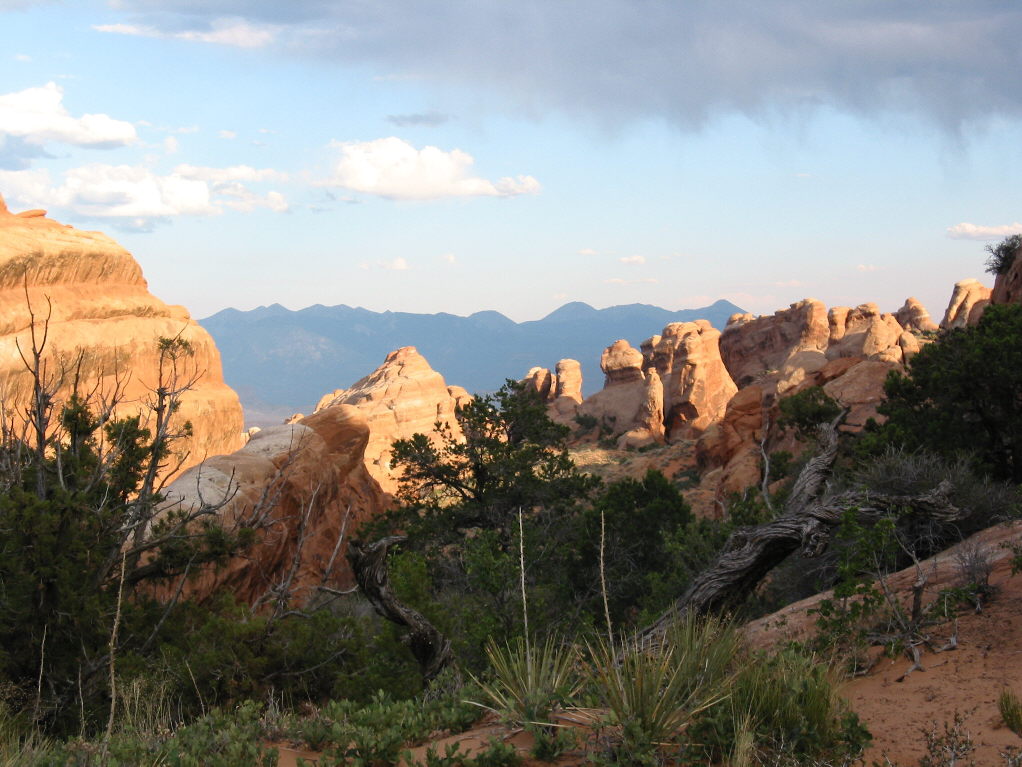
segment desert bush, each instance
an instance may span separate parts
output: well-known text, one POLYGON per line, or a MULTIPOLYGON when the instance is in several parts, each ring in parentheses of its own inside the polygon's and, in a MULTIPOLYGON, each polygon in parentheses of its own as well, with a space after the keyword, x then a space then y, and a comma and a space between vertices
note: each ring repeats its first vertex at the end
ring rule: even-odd
POLYGON ((612 747, 612 757, 617 764, 653 765, 665 747, 681 748, 677 737, 704 711, 727 698, 733 663, 740 641, 734 628, 712 618, 704 620, 686 615, 664 639, 651 647, 641 647, 627 641, 619 646, 600 640, 590 645, 591 671, 596 691, 610 713, 609 724, 620 729, 617 741, 612 747))
POLYGON ((577 655, 575 649, 552 635, 541 643, 531 645, 521 636, 501 647, 491 640, 486 649, 493 680, 475 681, 488 700, 487 704, 479 704, 494 711, 516 725, 549 723, 551 712, 570 702, 579 689, 581 683, 577 670, 577 655))
POLYGON ((1013 732, 1020 737, 1022 737, 1022 702, 1014 692, 1009 689, 1005 689, 1001 693, 998 699, 998 709, 1005 724, 1013 732))
POLYGON ((1002 275, 1008 272, 1017 257, 1022 250, 1022 234, 1015 234, 1007 237, 996 245, 987 245, 985 249, 989 254, 986 264, 986 272, 996 275, 1002 275))
POLYGON ((815 437, 818 426, 834 419, 841 411, 840 405, 819 386, 813 386, 779 401, 781 415, 777 424, 786 429, 792 429, 800 440, 809 440, 815 437))

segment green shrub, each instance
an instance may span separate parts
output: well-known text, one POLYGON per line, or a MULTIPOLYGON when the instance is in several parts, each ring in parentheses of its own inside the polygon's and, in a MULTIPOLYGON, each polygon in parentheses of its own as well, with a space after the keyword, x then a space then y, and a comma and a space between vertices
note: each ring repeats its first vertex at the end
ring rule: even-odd
POLYGON ((819 386, 813 386, 779 401, 779 406, 781 413, 778 424, 784 428, 793 429, 800 440, 814 439, 819 425, 833 420, 841 411, 840 405, 819 386))
POLYGON ((1004 722, 1009 729, 1021 738, 1022 736, 1022 702, 1014 692, 1009 689, 1003 690, 998 699, 998 705, 999 711, 1004 722))
POLYGON ((986 272, 996 275, 1002 275, 1008 272, 1022 248, 1022 234, 1015 234, 1007 237, 996 245, 987 245, 985 249, 990 254, 986 262, 986 272))
POLYGON ((490 703, 486 706, 517 725, 528 723, 548 723, 552 710, 569 702, 579 689, 580 683, 576 670, 577 658, 574 648, 559 641, 555 636, 551 635, 543 643, 532 646, 520 637, 501 647, 491 640, 486 649, 493 677, 492 681, 476 681, 490 703))

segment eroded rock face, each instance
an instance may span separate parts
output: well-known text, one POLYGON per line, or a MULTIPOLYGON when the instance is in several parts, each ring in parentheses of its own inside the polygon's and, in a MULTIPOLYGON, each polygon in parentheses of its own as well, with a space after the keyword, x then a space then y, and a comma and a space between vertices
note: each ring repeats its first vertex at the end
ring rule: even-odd
POLYGON ((826 307, 817 299, 805 299, 771 315, 754 318, 749 314, 732 316, 720 339, 720 355, 727 370, 734 382, 741 388, 752 382, 764 371, 780 370, 791 357, 802 352, 826 353, 831 333, 826 307))
POLYGON ((830 328, 829 344, 826 353, 828 359, 843 357, 864 357, 881 359, 891 362, 902 362, 902 354, 899 340, 904 330, 893 314, 881 313, 876 303, 865 303, 853 309, 837 307, 831 309, 828 316, 830 328))
POLYGON ((320 411, 296 423, 263 429, 252 434, 248 443, 234 454, 217 456, 187 471, 167 488, 163 510, 192 510, 203 504, 229 499, 218 513, 226 525, 258 521, 258 539, 245 558, 236 558, 220 570, 205 572, 187 588, 199 598, 226 587, 241 600, 269 609, 273 607, 273 588, 286 577, 297 557, 297 570, 291 589, 297 606, 307 603, 321 584, 335 588, 349 588, 353 580, 343 551, 360 524, 383 511, 384 495, 379 485, 368 474, 363 461, 371 430, 363 413, 352 405, 337 405, 320 411), (331 571, 324 584, 324 573, 331 571))
POLYGON ((727 405, 738 389, 721 360, 719 341, 721 335, 706 320, 686 323, 672 323, 665 327, 659 341, 651 345, 651 352, 646 358, 646 366, 656 371, 663 382, 663 402, 665 430, 672 441, 695 438, 712 423, 722 417, 727 405))
POLYGON ((960 328, 977 324, 985 308, 990 302, 992 291, 975 279, 966 279, 956 283, 948 306, 940 325, 942 329, 960 328))
POLYGON ((184 466, 191 466, 207 456, 232 452, 243 443, 243 417, 238 395, 223 382, 220 356, 211 337, 182 307, 167 305, 150 294, 140 267, 128 251, 102 233, 81 231, 46 218, 42 210, 12 215, 0 199, 0 391, 7 406, 14 408, 26 397, 32 385, 17 348, 30 349, 30 305, 38 320, 51 311, 45 355, 49 374, 63 379, 56 396, 61 401, 69 395, 74 367, 80 367, 84 391, 97 387, 109 396, 120 380, 123 389, 118 415, 138 414, 159 383, 159 338, 181 338, 192 350, 177 361, 177 385, 192 381, 192 389, 184 394, 176 417, 181 424, 190 420, 193 430, 192 438, 178 442, 175 449, 186 455, 184 466))
POLYGON ((939 326, 934 322, 924 305, 914 297, 908 297, 902 307, 894 314, 895 318, 904 329, 921 333, 935 332, 939 326))
POLYGON ((990 301, 995 304, 1016 303, 1022 303, 1022 248, 1018 248, 1011 264, 1004 273, 996 275, 990 301))
POLYGON ((432 436, 436 422, 449 424, 455 437, 461 433, 454 415, 456 407, 470 400, 468 392, 461 387, 448 387, 442 375, 432 369, 424 357, 413 347, 403 347, 390 353, 381 366, 348 389, 338 390, 323 397, 316 407, 316 413, 340 404, 356 406, 366 418, 370 430, 365 455, 367 470, 388 493, 397 489, 397 478, 390 465, 391 446, 394 441, 420 433, 432 436))
POLYGON ((653 441, 663 441, 663 390, 661 384, 657 395, 657 383, 652 383, 642 369, 643 359, 641 352, 635 349, 627 341, 618 340, 604 351, 600 361, 605 377, 604 389, 586 399, 579 407, 579 413, 585 416, 595 418, 603 430, 618 438, 620 443, 638 447, 653 441), (659 397, 659 415, 656 407, 659 397))

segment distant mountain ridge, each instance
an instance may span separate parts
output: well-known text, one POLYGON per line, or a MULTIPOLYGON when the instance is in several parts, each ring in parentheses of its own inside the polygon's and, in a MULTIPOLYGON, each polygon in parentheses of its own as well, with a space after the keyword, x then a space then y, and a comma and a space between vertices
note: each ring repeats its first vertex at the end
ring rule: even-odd
POLYGON ((415 346, 447 381, 478 393, 496 390, 506 378, 521 378, 531 366, 553 367, 560 358, 576 358, 582 365, 586 394, 599 390, 604 382, 599 364, 602 350, 617 339, 626 339, 636 346, 669 323, 705 319, 721 330, 731 314, 745 310, 723 299, 707 307, 675 311, 644 304, 630 304, 598 309, 581 302, 568 303, 539 320, 517 323, 496 311, 483 311, 464 317, 446 313, 428 314, 371 311, 360 307, 314 305, 294 312, 278 304, 245 311, 228 308, 199 321, 215 340, 222 357, 226 382, 240 394, 249 426, 278 421, 283 413, 309 412, 324 393, 349 386, 378 367, 390 351, 403 346, 415 346))

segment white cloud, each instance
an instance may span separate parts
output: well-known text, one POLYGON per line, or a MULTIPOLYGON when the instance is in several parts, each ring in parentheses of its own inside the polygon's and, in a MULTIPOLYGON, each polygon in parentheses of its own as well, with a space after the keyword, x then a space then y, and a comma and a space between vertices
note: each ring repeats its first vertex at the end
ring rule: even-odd
POLYGON ((179 141, 173 136, 167 136, 163 143, 165 152, 168 154, 174 154, 179 150, 180 146, 179 141))
POLYGON ((72 117, 63 105, 63 89, 53 82, 48 82, 45 86, 29 88, 21 91, 0 95, 0 134, 24 139, 31 144, 39 145, 49 142, 58 142, 76 146, 96 148, 110 148, 127 145, 137 140, 136 128, 129 122, 114 119, 104 114, 85 114, 80 117, 72 117))
POLYGON ((232 140, 237 138, 237 132, 232 130, 221 130, 217 132, 219 137, 225 139, 232 140))
POLYGON ((261 196, 239 183, 230 183, 215 186, 215 193, 225 198, 215 202, 238 212, 251 212, 259 208, 266 208, 274 212, 282 213, 289 211, 289 206, 283 195, 275 191, 270 191, 265 195, 261 196))
POLYGON ((14 60, 24 63, 30 62, 32 61, 32 57, 26 54, 18 53, 13 56, 14 60))
POLYGON ((410 267, 406 259, 402 257, 398 257, 388 262, 380 262, 382 267, 390 271, 406 271, 410 269, 410 267))
POLYGON ((639 255, 633 255, 620 258, 619 261, 624 264, 631 264, 640 265, 646 263, 646 257, 639 255))
POLYGON ((446 263, 452 265, 456 263, 457 259, 454 253, 444 253, 441 257, 446 263))
POLYGON ((286 174, 270 168, 258 169, 245 165, 239 165, 222 168, 203 166, 195 166, 188 164, 181 164, 174 169, 174 173, 189 178, 210 182, 216 184, 238 181, 254 182, 269 181, 282 181, 287 179, 286 174))
POLYGON ((784 281, 777 281, 773 283, 774 286, 779 287, 801 287, 805 285, 803 281, 795 279, 784 281))
POLYGON ((264 208, 274 212, 286 212, 290 208, 283 195, 273 190, 261 195, 251 191, 238 181, 213 182, 208 178, 191 177, 176 170, 166 175, 160 175, 143 166, 92 164, 67 171, 59 182, 54 182, 45 170, 0 171, 0 186, 11 200, 26 207, 59 208, 87 218, 110 219, 135 228, 151 228, 153 222, 179 216, 204 216, 222 214, 226 209, 245 213, 264 208))
POLYGON ((871 264, 860 264, 856 267, 859 272, 870 272, 879 271, 881 268, 871 264))
POLYGON ((590 248, 584 248, 577 251, 578 255, 590 256, 599 254, 597 250, 590 248))
POLYGON ((495 182, 469 175, 474 161, 472 156, 458 149, 447 151, 431 146, 418 149, 396 136, 365 142, 332 142, 331 146, 340 150, 340 158, 335 165, 333 176, 324 183, 390 199, 413 200, 427 200, 448 197, 491 196, 509 196, 538 193, 540 183, 532 176, 504 177, 495 182))
POLYGON ((993 240, 1019 233, 1022 233, 1022 223, 1016 222, 1011 224, 990 226, 979 225, 963 222, 947 228, 947 236, 956 239, 989 240, 993 240))
POLYGON ((94 25, 93 29, 99 32, 136 36, 161 38, 226 45, 244 48, 256 48, 266 46, 274 41, 277 31, 275 27, 253 25, 243 20, 227 18, 218 18, 211 21, 209 30, 164 31, 151 26, 119 23, 104 25, 94 25))
POLYGON ((46 171, 30 171, 0 172, 0 182, 11 191, 11 196, 21 202, 42 207, 63 207, 85 217, 136 219, 149 219, 183 215, 210 215, 220 211, 211 203, 209 187, 203 182, 183 178, 176 175, 158 176, 146 168, 137 166, 92 164, 67 171, 59 184, 53 185, 46 171))

